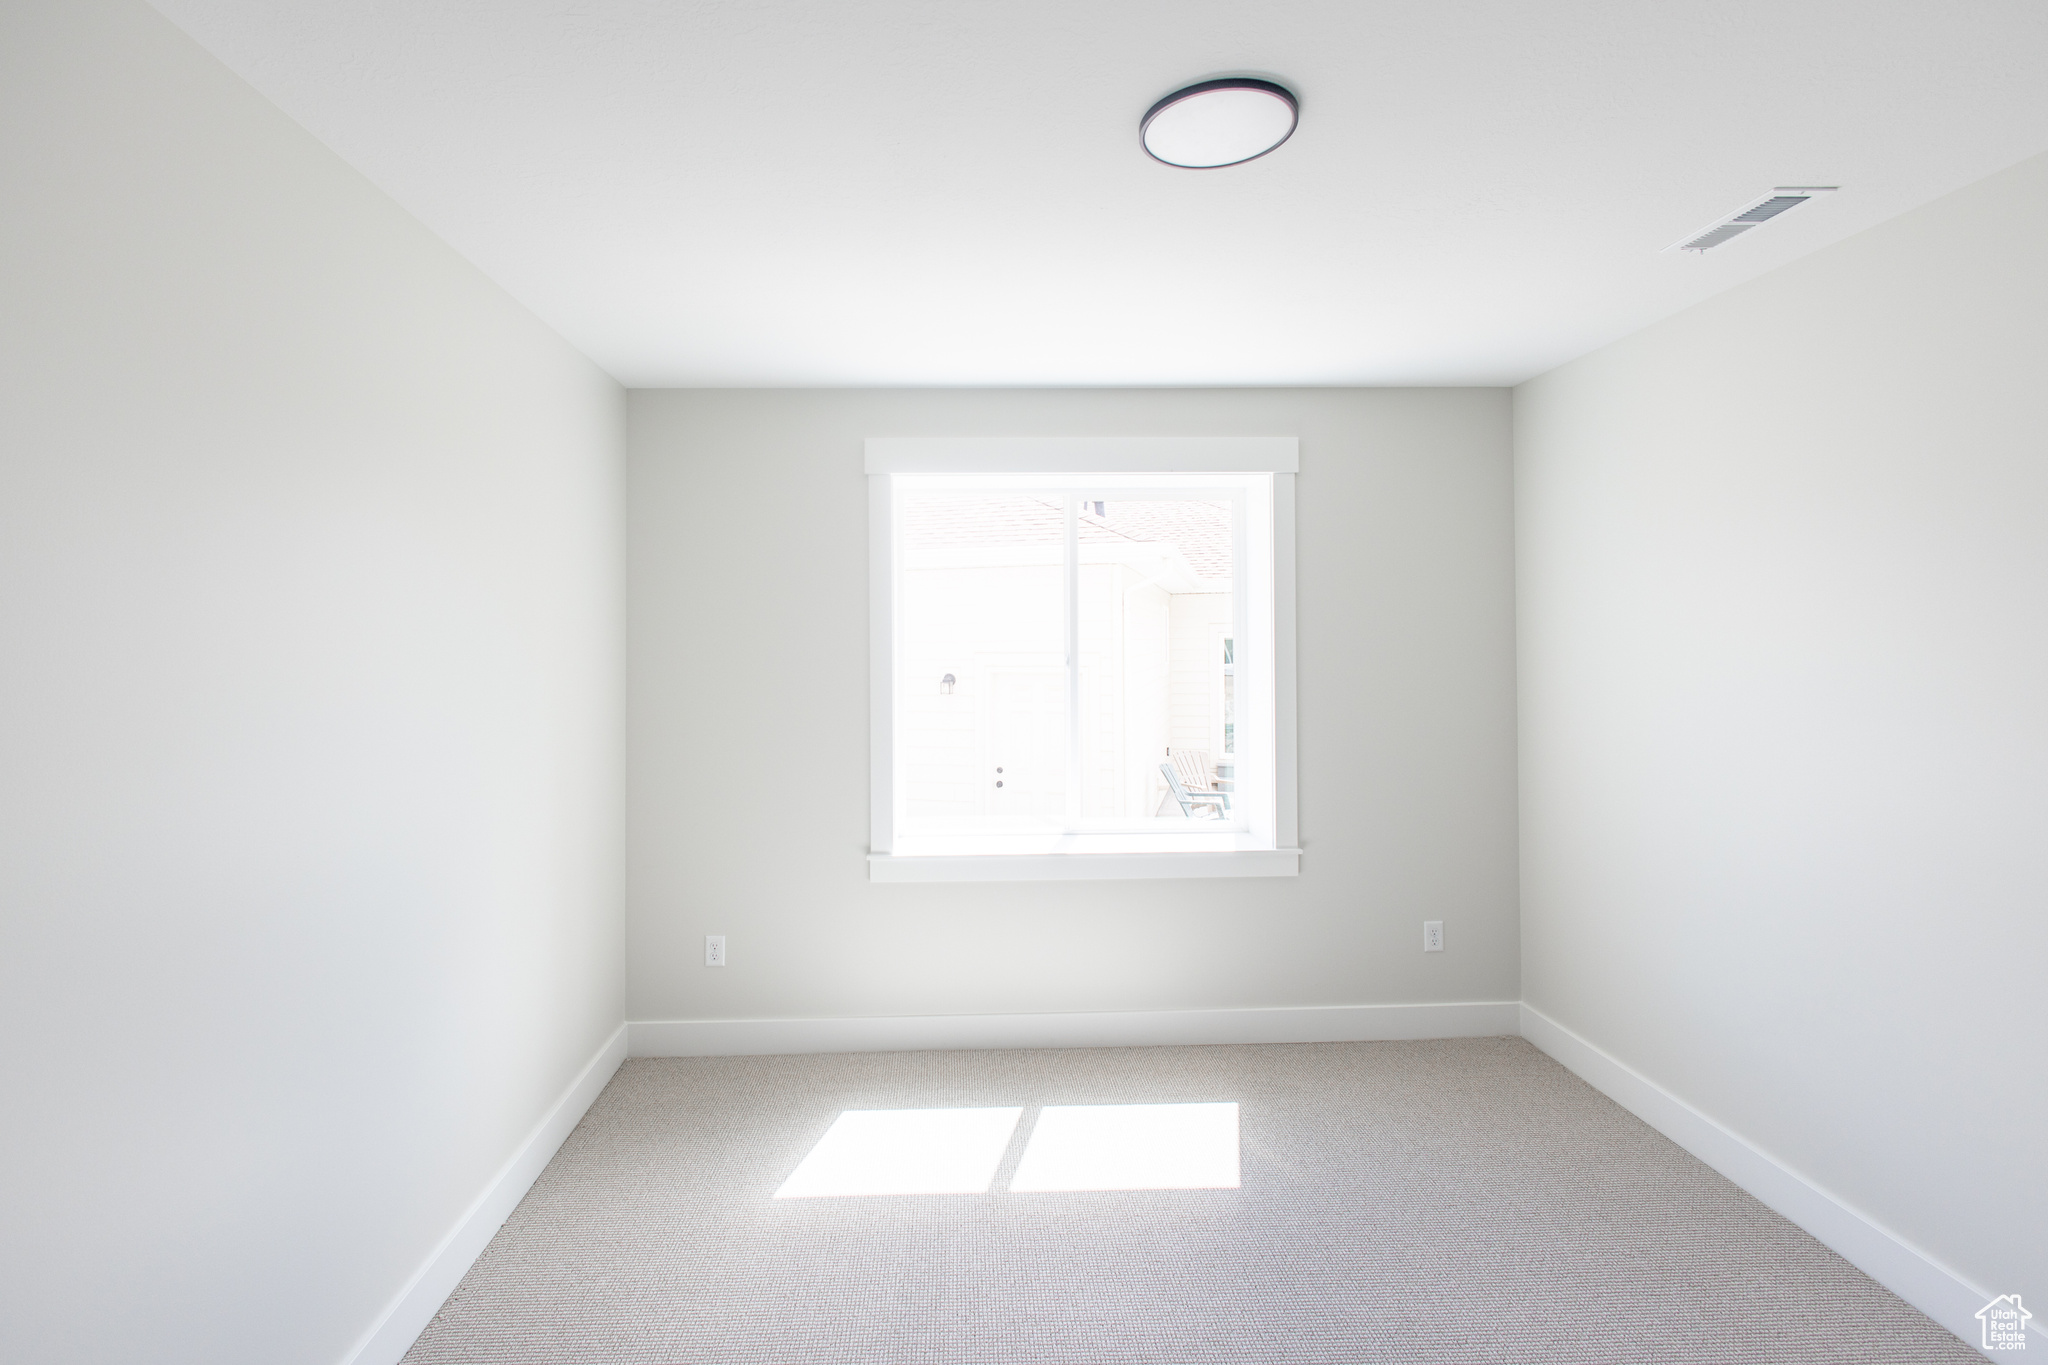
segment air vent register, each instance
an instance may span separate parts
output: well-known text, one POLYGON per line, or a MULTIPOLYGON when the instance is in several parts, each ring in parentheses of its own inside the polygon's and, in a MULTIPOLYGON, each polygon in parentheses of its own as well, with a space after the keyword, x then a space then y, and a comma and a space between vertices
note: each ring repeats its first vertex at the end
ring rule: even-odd
POLYGON ((1733 213, 1724 215, 1705 227, 1689 233, 1666 250, 1704 252, 1721 245, 1807 202, 1816 196, 1833 192, 1836 186, 1779 186, 1766 195, 1751 201, 1733 213))

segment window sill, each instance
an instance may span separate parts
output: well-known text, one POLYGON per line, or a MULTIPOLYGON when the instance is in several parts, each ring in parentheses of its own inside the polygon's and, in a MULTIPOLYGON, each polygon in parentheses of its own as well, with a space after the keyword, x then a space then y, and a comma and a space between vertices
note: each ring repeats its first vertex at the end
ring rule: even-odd
POLYGON ((1045 880, 1104 880, 1298 876, 1301 849, 1282 849, 1257 851, 1023 855, 1007 854, 910 856, 872 853, 868 856, 870 882, 1011 882, 1045 880))

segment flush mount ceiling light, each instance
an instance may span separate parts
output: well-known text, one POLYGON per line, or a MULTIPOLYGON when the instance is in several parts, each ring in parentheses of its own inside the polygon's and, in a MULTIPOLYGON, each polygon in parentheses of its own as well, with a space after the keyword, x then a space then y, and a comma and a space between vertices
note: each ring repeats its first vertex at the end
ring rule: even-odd
POLYGON ((1273 151, 1290 137, 1298 122, 1298 104, 1292 93, 1276 83, 1252 78, 1225 78, 1197 83, 1168 95, 1153 105, 1141 122, 1141 139, 1146 151, 1157 160, 1176 167, 1208 169, 1240 164, 1273 151))

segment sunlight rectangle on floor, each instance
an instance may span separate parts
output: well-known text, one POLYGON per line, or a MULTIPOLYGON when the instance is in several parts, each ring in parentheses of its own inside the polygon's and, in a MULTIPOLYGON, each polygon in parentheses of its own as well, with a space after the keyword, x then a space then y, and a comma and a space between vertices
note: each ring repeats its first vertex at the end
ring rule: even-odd
POLYGON ((981 1193, 989 1189, 1022 1112, 1020 1107, 889 1110, 849 1110, 842 1113, 774 1195, 778 1199, 887 1195, 981 1193))
POLYGON ((1236 1189, 1240 1185, 1238 1104, 1226 1103, 1048 1106, 1040 1110, 1027 1147, 1008 1189, 1013 1192, 1093 1191, 1179 1189, 1236 1189))

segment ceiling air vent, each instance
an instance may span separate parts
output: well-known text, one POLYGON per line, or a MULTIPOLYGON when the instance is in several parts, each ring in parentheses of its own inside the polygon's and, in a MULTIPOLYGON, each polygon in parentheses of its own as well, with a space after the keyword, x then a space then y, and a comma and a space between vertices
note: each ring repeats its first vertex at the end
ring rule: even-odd
POLYGON ((1706 252, 1806 202, 1817 195, 1833 192, 1838 186, 1780 187, 1754 200, 1735 212, 1716 219, 1712 224, 1688 234, 1666 250, 1706 252))

